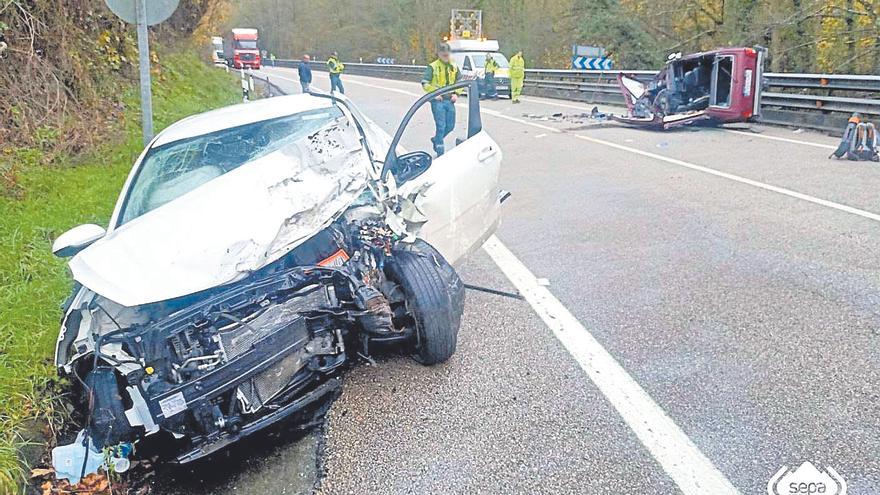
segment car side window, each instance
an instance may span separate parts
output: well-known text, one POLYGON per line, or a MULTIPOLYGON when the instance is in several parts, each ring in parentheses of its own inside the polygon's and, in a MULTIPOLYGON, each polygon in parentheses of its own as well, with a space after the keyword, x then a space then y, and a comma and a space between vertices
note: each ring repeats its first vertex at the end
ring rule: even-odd
POLYGON ((426 164, 454 148, 480 132, 482 125, 480 114, 479 98, 475 96, 477 90, 475 80, 468 80, 444 87, 420 98, 410 109, 403 119, 394 136, 382 172, 392 172, 397 179, 407 176, 411 178, 414 166, 418 165, 424 168, 426 164), (397 160, 418 153, 423 154, 428 159, 397 160), (465 95, 469 97, 459 99, 465 95))

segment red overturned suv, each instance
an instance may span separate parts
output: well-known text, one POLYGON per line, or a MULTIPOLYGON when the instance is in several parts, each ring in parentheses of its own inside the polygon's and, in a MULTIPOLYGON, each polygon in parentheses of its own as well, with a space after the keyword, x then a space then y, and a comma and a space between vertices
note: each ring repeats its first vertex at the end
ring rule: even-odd
POLYGON ((763 69, 766 51, 763 47, 739 47, 722 49, 683 56, 676 54, 671 55, 666 65, 652 80, 645 82, 632 74, 620 73, 617 78, 629 112, 624 116, 611 116, 614 120, 627 124, 664 129, 700 121, 712 123, 745 122, 759 116, 761 95, 763 83, 763 69))

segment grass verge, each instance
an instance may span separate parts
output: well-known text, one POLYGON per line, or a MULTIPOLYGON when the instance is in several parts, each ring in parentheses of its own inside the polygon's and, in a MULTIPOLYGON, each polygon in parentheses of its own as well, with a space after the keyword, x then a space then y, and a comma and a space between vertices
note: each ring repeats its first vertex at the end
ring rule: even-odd
MULTIPOLYGON (((133 162, 142 149, 137 87, 132 87, 121 99, 123 118, 105 144, 80 156, 69 156, 54 160, 58 165, 44 166, 41 149, 0 148, 0 167, 15 164, 17 193, 0 195, 0 360, 0 493, 13 493, 21 483, 26 470, 21 458, 22 449, 34 438, 34 425, 48 425, 56 414, 52 383, 56 375, 52 359, 61 314, 60 305, 69 294, 71 281, 64 261, 53 257, 50 251, 52 241, 67 229, 83 223, 106 225, 118 193, 133 162)), ((157 131, 183 117, 238 101, 239 95, 232 77, 223 71, 207 65, 191 52, 164 56, 153 85, 154 118, 157 131)))

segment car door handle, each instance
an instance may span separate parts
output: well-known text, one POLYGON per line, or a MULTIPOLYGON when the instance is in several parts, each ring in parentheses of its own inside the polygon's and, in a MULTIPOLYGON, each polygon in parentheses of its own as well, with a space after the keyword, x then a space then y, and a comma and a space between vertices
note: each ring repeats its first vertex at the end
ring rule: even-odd
POLYGON ((497 148, 492 146, 488 146, 480 151, 477 157, 479 161, 485 161, 493 156, 497 153, 497 148))

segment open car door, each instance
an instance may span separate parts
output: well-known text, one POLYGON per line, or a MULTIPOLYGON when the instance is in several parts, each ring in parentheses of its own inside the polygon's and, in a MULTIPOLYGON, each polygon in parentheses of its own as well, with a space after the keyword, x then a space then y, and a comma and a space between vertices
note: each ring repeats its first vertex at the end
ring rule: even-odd
MULTIPOLYGON (((502 153, 497 144, 482 128, 477 82, 472 80, 456 83, 421 97, 406 114, 394 136, 384 163, 381 175, 382 180, 388 180, 388 174, 393 176, 398 188, 398 195, 409 199, 427 220, 421 228, 418 236, 432 245, 453 265, 458 265, 471 253, 480 247, 496 230, 500 220, 500 191, 498 183, 502 153), (440 157, 434 158, 425 151, 401 152, 400 140, 416 112, 436 98, 450 95, 461 88, 467 88, 469 92, 467 100, 467 137, 440 157)), ((429 126, 423 124, 418 130, 423 131, 418 140, 429 144, 429 136, 424 135, 429 126)))
POLYGON ((753 48, 731 48, 722 50, 716 55, 712 70, 710 101, 707 113, 714 118, 723 122, 745 121, 760 116, 761 108, 761 95, 763 83, 763 70, 766 49, 762 47, 753 48))
POLYGON ((662 116, 655 113, 647 86, 644 82, 637 80, 634 76, 622 73, 618 73, 617 80, 627 108, 627 115, 619 115, 611 114, 611 119, 619 122, 637 126, 654 127, 658 127, 662 125, 662 116))

